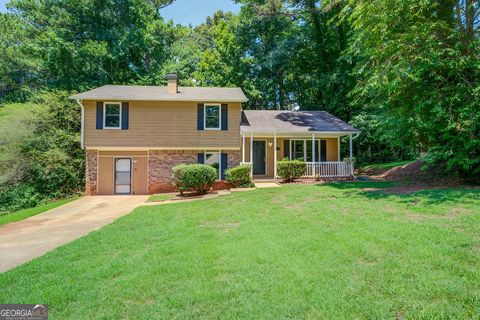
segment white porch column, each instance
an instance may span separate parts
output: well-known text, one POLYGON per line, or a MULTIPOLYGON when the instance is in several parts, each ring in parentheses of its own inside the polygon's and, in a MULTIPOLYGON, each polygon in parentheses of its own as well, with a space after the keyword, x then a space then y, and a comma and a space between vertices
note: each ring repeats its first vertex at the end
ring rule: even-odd
POLYGON ((338 144, 337 142, 338 148, 338 160, 336 161, 340 162, 341 160, 340 144, 340 137, 337 137, 338 144))
POLYGON ((315 150, 315 145, 316 147, 315 138, 315 133, 312 133, 312 156, 313 168, 312 172, 314 177, 316 176, 316 166, 315 161, 316 163, 315 150))
POLYGON ((245 161, 245 133, 242 133, 242 163, 246 162, 245 161))
POLYGON ((251 133, 250 136, 250 156, 251 172, 251 177, 253 177, 253 133, 251 133))
POLYGON ((274 179, 278 178, 277 177, 277 142, 276 133, 274 133, 274 179))
POLYGON ((353 143, 352 134, 349 135, 350 152, 350 172, 351 170, 350 174, 353 176, 353 147, 353 143))

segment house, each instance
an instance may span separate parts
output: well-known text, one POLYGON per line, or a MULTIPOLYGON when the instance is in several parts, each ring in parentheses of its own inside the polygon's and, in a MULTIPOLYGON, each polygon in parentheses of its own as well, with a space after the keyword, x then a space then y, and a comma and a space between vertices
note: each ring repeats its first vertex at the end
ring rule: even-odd
POLYGON ((350 157, 351 153, 351 139, 360 132, 346 123, 326 112, 303 112, 242 110, 241 103, 248 100, 240 88, 179 87, 176 74, 167 74, 167 87, 149 86, 130 86, 108 85, 71 96, 82 106, 82 121, 81 144, 86 150, 86 193, 90 195, 129 194, 150 194, 172 190, 172 167, 178 164, 204 163, 217 168, 219 181, 225 178, 225 170, 243 163, 251 163, 253 177, 276 178, 276 161, 286 157, 292 159, 304 159, 307 163, 306 177, 347 177, 353 174, 353 166, 340 160, 340 137, 350 136, 350 157))

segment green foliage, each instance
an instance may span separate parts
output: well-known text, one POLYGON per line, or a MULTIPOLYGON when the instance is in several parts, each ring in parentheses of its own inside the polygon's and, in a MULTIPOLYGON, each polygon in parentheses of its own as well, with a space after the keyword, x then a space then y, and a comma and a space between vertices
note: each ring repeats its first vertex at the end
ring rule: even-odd
POLYGON ((381 137, 393 147, 403 146, 426 152, 426 161, 433 165, 439 165, 451 172, 459 172, 467 176, 480 174, 480 114, 479 110, 480 44, 478 33, 479 25, 471 18, 478 15, 480 8, 474 5, 465 6, 465 2, 404 1, 400 0, 367 2, 352 0, 346 4, 351 9, 343 13, 353 28, 353 36, 348 52, 357 62, 354 72, 360 80, 351 93, 354 105, 364 105, 370 114, 377 114, 382 121, 380 125, 381 137))
POLYGON ((247 164, 243 164, 233 168, 228 169, 226 172, 226 180, 233 185, 237 187, 242 186, 249 186, 251 183, 251 166, 247 164))
POLYGON ((7 185, 5 184, 0 186, 0 215, 20 210, 25 208, 29 208, 37 206, 43 202, 44 198, 36 189, 34 185, 26 183, 21 183, 16 185, 7 185))
POLYGON ((173 170, 173 176, 175 185, 178 187, 181 193, 185 191, 191 191, 195 192, 199 194, 204 194, 210 191, 218 176, 216 170, 212 167, 208 165, 198 164, 192 164, 188 165, 182 164, 174 167, 173 170))
POLYGON ((282 160, 277 163, 277 174, 287 182, 292 182, 301 177, 305 174, 306 166, 306 162, 297 160, 282 160))
MULTIPOLYGON (((10 110, 14 105, 16 111, 23 111, 28 110, 35 113, 26 112, 24 117, 16 117, 17 122, 13 121, 0 127, 0 134, 4 132, 4 137, 8 137, 7 135, 9 126, 20 124, 23 120, 27 124, 18 131, 21 135, 7 144, 8 157, 1 157, 0 166, 5 167, 10 166, 11 169, 4 174, 0 183, 0 210, 11 211, 35 206, 45 200, 65 197, 79 192, 83 189, 84 175, 84 152, 80 148, 80 106, 68 98, 69 92, 56 91, 39 94, 29 102, 24 104, 7 105, 5 110, 10 110)), ((10 118, 8 114, 0 118, 0 122, 10 118)))

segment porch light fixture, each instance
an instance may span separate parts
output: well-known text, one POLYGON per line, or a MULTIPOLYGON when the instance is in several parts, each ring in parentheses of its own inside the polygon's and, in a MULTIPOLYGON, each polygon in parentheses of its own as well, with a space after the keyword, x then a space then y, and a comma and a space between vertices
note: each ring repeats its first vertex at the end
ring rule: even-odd
POLYGON ((273 143, 271 142, 269 142, 268 145, 270 147, 272 147, 273 143))

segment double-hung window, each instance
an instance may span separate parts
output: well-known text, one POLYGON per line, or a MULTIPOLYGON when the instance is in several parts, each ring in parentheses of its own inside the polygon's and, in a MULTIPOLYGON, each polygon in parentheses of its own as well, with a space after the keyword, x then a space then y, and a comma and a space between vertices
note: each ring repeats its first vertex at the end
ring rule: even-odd
POLYGON ((113 102, 105 102, 104 105, 104 123, 103 125, 104 129, 121 129, 121 103, 113 102))
POLYGON ((303 140, 292 140, 292 160, 297 160, 306 161, 305 156, 305 141, 303 140))
POLYGON ((205 153, 205 164, 210 166, 214 168, 217 172, 217 175, 218 179, 221 179, 220 172, 220 153, 218 152, 212 152, 208 151, 206 152, 205 153))
MULTIPOLYGON (((299 160, 309 162, 313 162, 312 151, 312 140, 290 140, 290 159, 295 160, 299 160)), ((315 161, 320 163, 321 159, 321 145, 320 140, 315 140, 315 161)))
POLYGON ((205 120, 204 126, 205 130, 220 130, 221 128, 221 123, 220 125, 221 117, 221 109, 220 105, 216 104, 206 104, 204 110, 204 122, 205 120))

